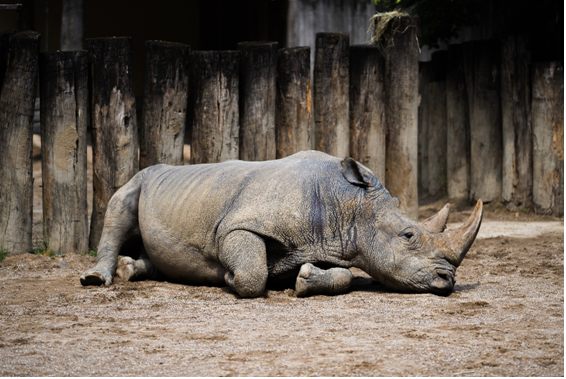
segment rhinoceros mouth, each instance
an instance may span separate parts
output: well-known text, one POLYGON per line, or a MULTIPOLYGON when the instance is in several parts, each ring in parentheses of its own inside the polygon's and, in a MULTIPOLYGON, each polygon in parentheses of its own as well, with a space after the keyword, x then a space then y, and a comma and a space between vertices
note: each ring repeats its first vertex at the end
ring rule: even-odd
POLYGON ((433 277, 430 283, 430 288, 431 292, 442 296, 446 296, 452 293, 455 283, 455 279, 453 273, 449 271, 441 269, 436 269, 433 274, 433 277))

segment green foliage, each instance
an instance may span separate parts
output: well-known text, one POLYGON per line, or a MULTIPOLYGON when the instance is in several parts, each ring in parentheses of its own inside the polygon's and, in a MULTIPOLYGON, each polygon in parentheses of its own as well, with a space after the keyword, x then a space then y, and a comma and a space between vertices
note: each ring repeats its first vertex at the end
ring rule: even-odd
POLYGON ((97 250, 93 248, 89 248, 88 253, 90 255, 93 257, 96 257, 97 255, 97 250))
POLYGON ((0 248, 0 265, 1 267, 1 263, 6 257, 9 253, 7 250, 0 248))

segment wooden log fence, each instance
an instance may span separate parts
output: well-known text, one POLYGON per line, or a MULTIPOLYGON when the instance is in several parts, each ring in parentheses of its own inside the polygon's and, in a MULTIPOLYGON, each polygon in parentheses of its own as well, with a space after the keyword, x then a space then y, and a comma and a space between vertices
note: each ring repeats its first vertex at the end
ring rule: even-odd
POLYGON ((40 71, 41 125, 42 155, 43 213, 44 241, 57 255, 72 252, 84 253, 88 248, 87 182, 87 154, 88 92, 88 51, 83 51, 41 53, 39 63, 40 71))
POLYGON ((296 47, 279 49, 277 59, 277 86, 276 109, 276 159, 282 158, 304 150, 311 150, 313 146, 314 121, 312 109, 311 77, 310 64, 310 47, 296 47))
POLYGON ((32 145, 32 132, 34 108, 37 87, 39 44, 40 34, 33 32, 20 32, 9 37, 9 55, 4 78, 0 94, 0 249, 14 255, 26 253, 32 249, 32 214, 33 208, 32 145))
MULTIPOLYGON (((146 45, 146 67, 140 153, 140 168, 161 162, 180 164, 185 123, 192 136, 192 163, 209 163, 238 158, 252 160, 280 158, 314 146, 339 157, 351 155, 374 171, 393 196, 399 196, 403 213, 416 219, 417 155, 421 188, 431 194, 442 190, 443 180, 450 198, 502 201, 511 209, 531 206, 539 213, 562 216, 564 203, 563 172, 563 63, 535 64, 530 75, 524 62, 525 50, 520 40, 467 43, 436 56, 442 57, 420 65, 420 84, 417 78, 415 27, 413 19, 401 17, 389 32, 390 47, 383 49, 372 46, 348 46, 347 35, 322 33, 318 35, 312 99, 310 93, 309 47, 278 50, 275 43, 242 43, 237 51, 200 51, 189 53, 189 46, 150 41, 146 45), (445 179, 438 179, 438 170, 445 168, 445 179)), ((59 253, 85 252, 88 247, 97 247, 108 202, 111 196, 138 171, 138 139, 131 65, 131 42, 129 38, 99 38, 86 40, 87 51, 42 53, 40 63, 44 222, 49 248, 59 253), (86 187, 86 126, 92 120, 94 191, 92 220, 87 244, 86 187), (87 68, 92 82, 89 102, 87 87, 87 68)), ((0 248, 14 254, 31 251, 32 201, 31 157, 31 124, 38 66, 39 33, 27 32, 0 36, 0 59, 0 67, 6 68, 0 96, 0 248)))
POLYGON ((373 171, 377 178, 385 185, 386 135, 384 76, 385 61, 379 47, 371 45, 355 45, 350 48, 350 60, 349 64, 350 76, 349 90, 350 132, 350 155, 373 171))
POLYGON ((138 131, 133 83, 131 39, 122 37, 104 38, 87 39, 86 43, 91 62, 92 102, 92 136, 93 158, 93 208, 90 228, 89 247, 97 248, 103 228, 104 218, 108 203, 113 194, 131 179, 138 170, 138 131))
POLYGON ((553 63, 540 63, 533 66, 533 88, 532 117, 533 139, 533 198, 535 210, 539 213, 563 216, 564 210, 564 66, 562 61, 553 63))
POLYGON ((190 80, 192 89, 191 104, 191 164, 220 162, 232 159, 239 159, 239 146, 238 139, 240 127, 239 104, 239 67, 241 55, 240 51, 196 51, 191 54, 190 80))
POLYGON ((468 199, 469 193, 469 139, 470 131, 468 102, 465 81, 463 62, 463 53, 462 44, 449 46, 449 60, 446 75, 446 124, 447 130, 446 141, 446 170, 447 192, 449 198, 459 201, 468 199))
POLYGON ((316 40, 314 71, 314 111, 315 133, 315 148, 319 150, 338 157, 345 157, 349 155, 350 130, 349 121, 349 35, 345 33, 317 33, 316 40))
POLYGON ((385 60, 385 87, 386 99, 385 117, 388 127, 386 147, 386 181, 389 192, 400 199, 400 211, 407 216, 416 220, 418 216, 418 184, 417 180, 418 162, 418 57, 417 27, 416 20, 408 15, 392 18, 384 33, 384 39, 388 41, 384 50, 385 60))
POLYGON ((502 167, 502 183, 501 194, 502 200, 510 211, 532 208, 532 188, 533 184, 532 157, 531 96, 531 89, 528 51, 526 38, 522 36, 509 36, 501 40, 501 96, 503 156, 502 167))
POLYGON ((275 124, 276 75, 277 65, 277 54, 278 44, 274 42, 240 42, 237 47, 241 53, 239 86, 240 116, 240 135, 239 139, 240 159, 254 161, 276 159, 275 124))
POLYGON ((446 193, 447 179, 446 166, 447 168, 447 106, 446 83, 446 74, 449 56, 447 51, 439 51, 432 54, 432 74, 428 86, 428 95, 432 105, 428 111, 428 131, 427 135, 428 145, 428 193, 433 196, 446 193))
POLYGON ((142 169, 160 163, 175 165, 183 165, 183 149, 186 126, 189 85, 189 61, 190 49, 189 45, 156 41, 146 41, 145 49, 144 92, 142 118, 140 133, 140 155, 139 168, 142 169))

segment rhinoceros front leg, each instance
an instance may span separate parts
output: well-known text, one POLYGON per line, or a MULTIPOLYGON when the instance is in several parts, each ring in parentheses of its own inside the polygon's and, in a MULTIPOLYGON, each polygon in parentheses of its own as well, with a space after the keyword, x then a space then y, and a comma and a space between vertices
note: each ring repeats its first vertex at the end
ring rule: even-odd
POLYGON ((136 175, 113 195, 109 202, 104 221, 104 225, 98 248, 97 259, 97 263, 95 267, 84 272, 80 277, 80 281, 83 286, 92 285, 109 285, 111 284, 116 271, 120 249, 127 240, 136 234, 139 234, 138 215, 138 205, 143 171, 136 175))
POLYGON ((252 232, 241 230, 236 230, 227 235, 221 248, 218 256, 220 261, 227 270, 225 277, 226 284, 239 294, 242 297, 257 297, 263 294, 265 290, 268 274, 266 252, 265 244, 262 238, 252 232))
POLYGON ((295 292, 298 297, 302 297, 319 294, 330 295, 335 295, 349 292, 353 277, 351 271, 345 268, 333 268, 326 270, 321 269, 309 263, 302 265, 298 276, 296 280, 295 288, 295 292))

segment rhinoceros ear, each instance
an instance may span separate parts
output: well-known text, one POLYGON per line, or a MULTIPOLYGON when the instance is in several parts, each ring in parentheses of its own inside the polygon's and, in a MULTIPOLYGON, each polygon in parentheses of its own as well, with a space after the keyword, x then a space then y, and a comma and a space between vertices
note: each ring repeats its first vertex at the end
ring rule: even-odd
POLYGON ((347 181, 354 185, 363 187, 367 187, 371 184, 370 181, 365 178, 360 169, 357 162, 349 157, 344 159, 341 163, 342 167, 342 172, 347 181))

